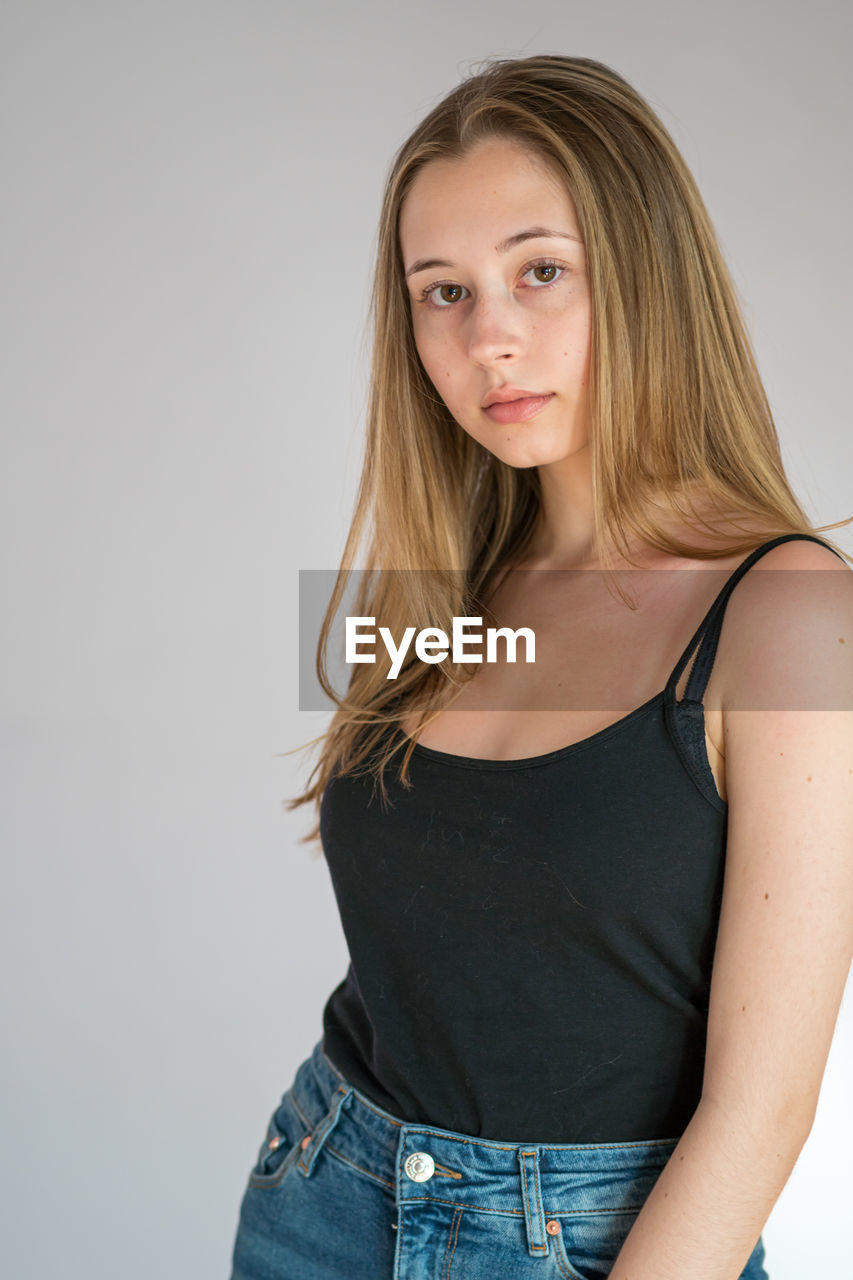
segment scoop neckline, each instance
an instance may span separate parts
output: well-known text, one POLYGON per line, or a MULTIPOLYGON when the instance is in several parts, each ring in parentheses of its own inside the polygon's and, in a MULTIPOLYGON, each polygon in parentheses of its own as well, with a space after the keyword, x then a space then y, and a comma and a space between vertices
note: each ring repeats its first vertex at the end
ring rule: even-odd
MULTIPOLYGON (((556 762, 576 752, 597 744, 603 739, 617 732, 663 702, 670 690, 669 685, 655 694, 642 704, 610 724, 584 738, 549 752, 527 757, 508 759, 496 759, 468 756, 442 751, 414 741, 412 754, 453 766, 479 770, 518 770, 556 762)), ((413 743, 411 737, 399 730, 404 743, 413 743)))

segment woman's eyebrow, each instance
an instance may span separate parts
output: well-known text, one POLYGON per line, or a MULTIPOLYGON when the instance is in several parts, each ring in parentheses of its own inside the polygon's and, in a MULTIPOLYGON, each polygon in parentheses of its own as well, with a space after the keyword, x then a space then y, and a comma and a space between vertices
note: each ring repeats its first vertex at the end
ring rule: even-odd
MULTIPOLYGON (((541 227, 533 227, 513 234, 495 245, 495 251, 500 254, 504 254, 521 242, 534 238, 567 238, 582 244, 580 237, 573 234, 541 227)), ((424 270, 439 267, 453 268, 455 264, 447 260, 435 258, 426 258, 415 261, 405 274, 405 278, 424 270)))

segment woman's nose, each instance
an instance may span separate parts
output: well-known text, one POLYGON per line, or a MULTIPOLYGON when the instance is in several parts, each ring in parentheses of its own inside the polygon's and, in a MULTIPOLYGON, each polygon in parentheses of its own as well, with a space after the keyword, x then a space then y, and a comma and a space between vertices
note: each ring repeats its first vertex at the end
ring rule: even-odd
POLYGON ((521 351, 524 340, 523 317, 510 296, 496 292, 479 298, 470 311, 469 353, 472 358, 482 360, 505 354, 513 354, 521 351))

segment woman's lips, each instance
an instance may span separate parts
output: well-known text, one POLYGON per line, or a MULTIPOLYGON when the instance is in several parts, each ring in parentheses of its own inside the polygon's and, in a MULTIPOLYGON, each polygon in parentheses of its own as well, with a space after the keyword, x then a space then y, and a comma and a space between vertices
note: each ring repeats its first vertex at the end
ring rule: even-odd
POLYGON ((493 421, 503 424, 525 421, 530 418, 546 405, 553 397, 554 392, 547 395, 528 397, 506 402, 497 402, 487 407, 484 411, 493 421))

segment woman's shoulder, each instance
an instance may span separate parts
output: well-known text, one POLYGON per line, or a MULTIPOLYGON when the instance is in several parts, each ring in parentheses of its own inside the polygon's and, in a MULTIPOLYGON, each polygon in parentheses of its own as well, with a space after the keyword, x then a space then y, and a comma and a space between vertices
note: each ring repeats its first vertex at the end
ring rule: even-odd
MULTIPOLYGON (((825 543, 812 540, 811 536, 787 540, 769 548, 755 563, 755 568, 783 570, 832 570, 851 571, 850 565, 833 549, 825 543)), ((762 540, 757 546, 761 546, 774 539, 770 537, 762 540)))
POLYGON ((691 554, 679 556, 663 552, 659 553, 659 567, 700 567, 719 568, 736 567, 759 550, 783 537, 787 540, 770 547, 755 559, 755 567, 786 569, 842 569, 848 567, 842 557, 815 534, 781 529, 777 521, 756 514, 733 510, 722 510, 711 505, 709 500, 698 498, 696 502, 696 519, 688 520, 671 511, 662 518, 662 530, 691 549, 691 554))
POLYGON ((807 530, 797 531, 780 527, 779 522, 753 513, 718 508, 698 501, 693 517, 688 517, 680 512, 663 512, 656 523, 658 535, 673 543, 673 547, 655 547, 639 537, 628 545, 631 556, 636 556, 638 567, 678 569, 683 568, 724 569, 737 566, 761 549, 768 547, 754 562, 771 564, 781 568, 803 566, 844 567, 844 561, 816 535, 807 530), (782 537, 788 540, 767 547, 782 537))
POLYGON ((849 689, 853 664, 853 572, 847 562, 829 546, 809 539, 793 539, 769 548, 741 577, 725 605, 725 635, 721 638, 720 655, 725 674, 724 704, 730 709, 777 709, 838 708, 849 705, 849 689))

